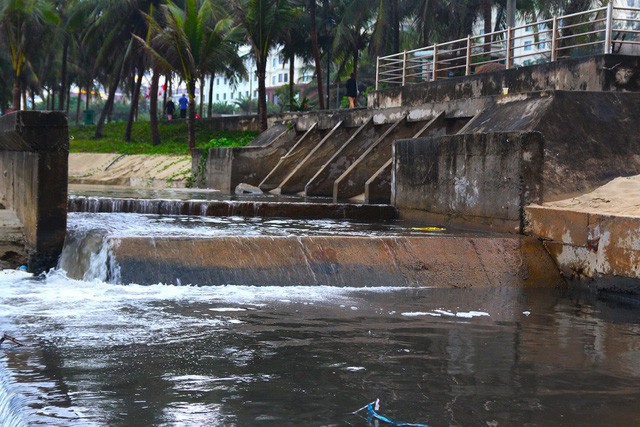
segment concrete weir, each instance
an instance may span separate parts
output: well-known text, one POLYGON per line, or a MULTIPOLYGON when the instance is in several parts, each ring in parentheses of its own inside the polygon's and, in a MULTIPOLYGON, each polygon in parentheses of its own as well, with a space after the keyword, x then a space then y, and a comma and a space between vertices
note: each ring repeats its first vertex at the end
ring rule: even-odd
MULTIPOLYGON (((109 243, 112 258, 110 264, 117 267, 118 281, 125 283, 153 284, 158 282, 206 285, 249 285, 253 286, 316 285, 361 287, 366 286, 424 286, 465 288, 507 286, 530 286, 534 287, 557 286, 563 282, 552 261, 537 240, 528 237, 462 236, 431 236, 427 237, 405 236, 386 237, 366 236, 302 236, 278 237, 262 236, 246 237, 235 236, 214 238, 115 238, 109 243)), ((74 271, 75 275, 82 279, 84 271, 74 271)))

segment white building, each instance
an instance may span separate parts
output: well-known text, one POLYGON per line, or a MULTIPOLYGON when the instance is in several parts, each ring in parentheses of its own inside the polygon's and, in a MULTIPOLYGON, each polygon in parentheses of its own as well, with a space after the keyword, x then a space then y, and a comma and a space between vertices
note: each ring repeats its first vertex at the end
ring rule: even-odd
MULTIPOLYGON (((250 54, 249 46, 244 46, 239 53, 244 58, 245 66, 248 72, 248 78, 239 78, 229 79, 223 76, 216 76, 214 80, 212 98, 214 103, 225 103, 233 105, 237 101, 244 99, 258 99, 258 79, 256 73, 256 66, 254 58, 250 54)), ((267 91, 267 101, 276 104, 278 100, 274 89, 290 83, 289 64, 281 53, 282 47, 277 47, 268 55, 265 84, 267 91)), ((295 81, 294 85, 298 89, 305 86, 311 79, 311 73, 308 65, 297 57, 294 63, 295 81)), ((208 98, 210 81, 207 81, 203 90, 204 102, 208 104, 208 98)))

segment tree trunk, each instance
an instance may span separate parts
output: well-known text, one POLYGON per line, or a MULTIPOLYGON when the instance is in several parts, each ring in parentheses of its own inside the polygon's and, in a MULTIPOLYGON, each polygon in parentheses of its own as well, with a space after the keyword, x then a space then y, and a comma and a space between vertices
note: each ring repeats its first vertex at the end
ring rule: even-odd
MULTIPOLYGON (((482 8, 484 9, 482 11, 484 23, 484 33, 488 34, 492 32, 492 0, 483 0, 482 8)), ((484 49, 485 54, 491 52, 491 41, 492 41, 490 36, 485 36, 484 41, 485 44, 484 49)))
POLYGON ((76 116, 75 121, 76 125, 79 125, 80 115, 81 104, 82 100, 81 93, 81 85, 79 85, 78 89, 78 93, 76 111, 76 116))
POLYGON ((210 79, 210 83, 208 95, 208 112, 207 116, 212 118, 213 108, 213 91, 214 83, 215 73, 212 73, 210 79))
POLYGON ((400 52, 400 26, 399 9, 398 0, 391 0, 391 24, 393 53, 400 52))
POLYGON ((12 108, 15 112, 16 111, 20 110, 20 84, 19 77, 15 75, 13 83, 12 96, 12 108))
POLYGON ((195 111, 196 107, 195 100, 195 93, 196 83, 195 79, 191 79, 187 82, 188 96, 189 98, 188 109, 187 127, 188 133, 188 142, 189 150, 192 155, 195 149, 196 144, 195 129, 195 111))
POLYGON ((309 0, 308 4, 309 8, 311 24, 310 34, 311 36, 312 48, 315 65, 315 69, 317 84, 318 101, 319 109, 321 110, 325 109, 322 73, 320 58, 320 52, 318 42, 318 38, 316 20, 316 0, 309 0))
POLYGON ((290 97, 289 104, 289 111, 294 111, 295 97, 295 86, 294 82, 295 82, 294 76, 295 72, 295 55, 292 55, 289 62, 289 99, 290 97))
POLYGON ((33 90, 30 93, 31 102, 32 106, 32 110, 36 111, 35 94, 33 90))
POLYGON ((124 140, 129 143, 131 140, 132 129, 139 101, 143 75, 144 71, 141 65, 137 67, 138 75, 133 89, 132 98, 127 125, 125 131, 124 140))
POLYGON ((160 78, 160 74, 155 68, 153 71, 151 83, 150 87, 149 108, 150 118, 151 140, 153 146, 161 144, 159 131, 158 126, 158 87, 160 78))
POLYGON ((100 116, 99 120, 97 124, 96 129, 94 136, 95 140, 96 139, 102 138, 104 125, 107 116, 110 112, 111 107, 114 101, 116 92, 120 82, 122 71, 122 64, 119 64, 116 68, 114 75, 112 84, 109 90, 109 94, 106 102, 100 116))
POLYGON ((203 75, 200 79, 200 96, 199 111, 199 115, 202 119, 203 116, 204 102, 204 95, 203 97, 204 91, 204 77, 203 75))
POLYGON ((267 117, 266 88, 266 58, 262 58, 264 59, 258 61, 257 65, 258 85, 258 114, 260 126, 260 131, 264 131, 268 128, 267 117))
POLYGON ((64 38, 62 58, 61 73, 61 86, 59 99, 58 110, 63 111, 65 108, 65 97, 68 91, 67 84, 67 80, 68 74, 67 70, 68 66, 68 59, 69 39, 69 35, 65 34, 64 38))

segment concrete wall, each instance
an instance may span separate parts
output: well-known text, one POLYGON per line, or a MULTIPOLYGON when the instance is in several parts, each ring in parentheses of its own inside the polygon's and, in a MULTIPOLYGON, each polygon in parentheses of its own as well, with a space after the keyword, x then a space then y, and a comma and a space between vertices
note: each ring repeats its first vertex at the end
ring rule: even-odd
POLYGON ((368 100, 368 108, 412 107, 422 105, 428 102, 447 101, 501 95, 504 88, 508 88, 510 94, 549 90, 586 91, 640 91, 640 57, 619 55, 599 55, 588 57, 561 61, 488 73, 482 73, 465 77, 459 77, 384 89, 370 93, 368 100))
POLYGON ((28 257, 28 269, 33 272, 39 272, 55 266, 62 249, 66 233, 68 153, 69 147, 67 120, 63 113, 22 111, 0 117, 0 171, 2 178, 0 185, 0 201, 7 209, 12 210, 23 225, 28 257))
POLYGON ((578 92, 555 91, 494 97, 494 103, 477 116, 466 132, 471 133, 484 133, 514 131, 536 131, 543 134, 545 141, 545 153, 543 179, 544 201, 560 200, 578 193, 589 192, 616 177, 640 174, 640 121, 637 117, 640 106, 640 93, 602 92, 578 92))
POLYGON ((392 201, 401 213, 411 210, 421 211, 438 221, 466 223, 470 222, 502 230, 521 232, 524 226, 524 206, 540 201, 542 196, 542 170, 544 154, 544 139, 540 133, 493 133, 489 134, 466 134, 397 141, 394 148, 393 180, 395 184, 392 201))
POLYGON ((608 290, 640 295, 640 218, 582 212, 539 206, 531 206, 526 208, 527 220, 527 232, 542 239, 547 249, 554 259, 565 277, 594 290, 608 290))

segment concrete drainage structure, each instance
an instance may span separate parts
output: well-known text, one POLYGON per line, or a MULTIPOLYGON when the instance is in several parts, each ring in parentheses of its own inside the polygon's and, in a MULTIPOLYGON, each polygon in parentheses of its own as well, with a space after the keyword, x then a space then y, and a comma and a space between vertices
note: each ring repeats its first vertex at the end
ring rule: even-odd
POLYGON ((48 112, 21 111, 0 117, 0 172, 2 177, 0 184, 0 255, 0 267, 16 267, 20 265, 27 265, 29 271, 38 273, 56 266, 63 246, 66 232, 68 163, 69 142, 67 122, 64 113, 48 112))
MULTIPOLYGON (((345 200, 393 204, 403 218, 519 233, 529 233, 570 246, 576 243, 557 238, 559 230, 545 234, 547 230, 527 207, 589 191, 616 177, 640 174, 640 122, 637 118, 640 102, 640 58, 620 55, 600 55, 522 68, 380 90, 370 95, 367 110, 298 114, 281 117, 281 123, 270 140, 263 139, 260 146, 236 149, 213 149, 195 154, 192 171, 200 176, 204 186, 232 193, 241 184, 267 192, 333 197, 334 201, 345 200)), ((560 252, 551 245, 546 246, 567 277, 599 278, 610 283, 621 277, 637 282, 640 275, 634 258, 619 268, 581 266, 590 255, 577 250, 560 252)), ((631 236, 629 250, 636 254, 636 238, 631 236)), ((580 235, 598 234, 585 228, 580 235)), ((624 289, 640 289, 636 284, 624 289)))

